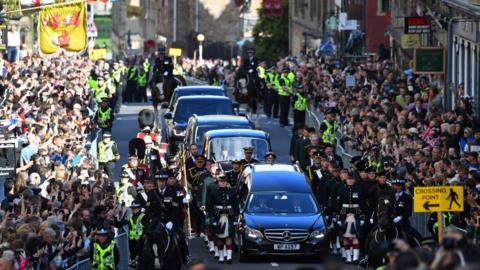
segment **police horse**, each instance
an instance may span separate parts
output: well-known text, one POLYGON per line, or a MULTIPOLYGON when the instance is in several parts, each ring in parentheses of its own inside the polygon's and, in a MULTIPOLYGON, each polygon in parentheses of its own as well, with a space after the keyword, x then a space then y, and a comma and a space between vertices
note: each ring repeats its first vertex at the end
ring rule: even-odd
POLYGON ((265 95, 266 87, 265 82, 256 75, 256 71, 252 69, 248 69, 246 73, 239 70, 236 75, 235 91, 234 92, 235 100, 240 103, 247 104, 247 111, 251 120, 253 114, 256 114, 256 121, 255 123, 258 127, 259 114, 258 105, 263 99, 265 95))
POLYGON ((385 264, 386 254, 387 249, 396 239, 403 239, 412 247, 420 247, 421 236, 414 228, 410 228, 409 231, 404 230, 392 221, 391 215, 393 208, 393 201, 388 197, 380 197, 379 199, 377 223, 368 234, 365 243, 365 247, 366 257, 359 263, 363 266, 374 269, 385 264))
POLYGON ((164 224, 160 222, 158 225, 155 225, 153 230, 147 230, 145 233, 145 240, 140 260, 137 269, 148 270, 158 270, 183 269, 188 260, 189 253, 187 240, 184 234, 170 222, 164 224))
POLYGON ((180 75, 169 76, 165 76, 162 74, 157 74, 151 77, 149 84, 151 90, 153 107, 154 107, 155 113, 158 113, 158 104, 164 101, 169 102, 172 96, 174 91, 177 86, 185 86, 187 85, 186 81, 184 77, 180 75))

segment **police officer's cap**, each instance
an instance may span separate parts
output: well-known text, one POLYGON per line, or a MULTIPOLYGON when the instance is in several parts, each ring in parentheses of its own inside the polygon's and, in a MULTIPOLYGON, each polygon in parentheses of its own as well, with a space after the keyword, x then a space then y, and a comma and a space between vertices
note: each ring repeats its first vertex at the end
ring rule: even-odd
POLYGON ((303 89, 304 87, 304 85, 300 82, 295 82, 294 85, 295 89, 303 89))
POLYGON ((271 152, 267 152, 265 155, 264 159, 266 159, 271 156, 272 157, 274 158, 272 159, 276 159, 277 158, 275 154, 276 153, 271 152))
POLYGON ((111 138, 111 132, 109 131, 104 131, 103 134, 103 138, 111 138))
POLYGON ((202 155, 195 155, 194 158, 196 161, 204 161, 206 158, 202 155))
POLYGON ((255 53, 255 48, 251 47, 247 49, 247 53, 255 53))
POLYGON ((167 172, 168 178, 172 178, 173 176, 173 178, 177 177, 177 172, 174 170, 168 170, 167 172))
POLYGON ((336 112, 335 108, 329 108, 325 110, 325 114, 335 114, 336 112))
POLYGON ((139 200, 135 199, 134 202, 133 201, 130 207, 133 208, 141 208, 142 206, 142 204, 139 200))
POLYGON ((159 173, 158 171, 156 175, 155 173, 155 180, 160 181, 165 181, 167 180, 169 176, 168 172, 163 171, 159 171, 159 173))
POLYGON ((236 159, 234 159, 230 162, 233 164, 241 164, 240 160, 236 159))
POLYGON ((122 171, 120 177, 121 178, 129 178, 129 175, 127 171, 122 171))
POLYGON ((391 184, 396 185, 405 185, 406 181, 405 179, 393 179, 391 182, 391 184))
POLYGON ((254 150, 254 148, 249 146, 250 147, 245 147, 243 148, 244 152, 248 153, 252 153, 254 150))
POLYGON ((105 97, 100 99, 102 100, 100 101, 105 102, 109 102, 109 98, 105 97))
POLYGON ((324 157, 322 153, 318 152, 315 152, 313 155, 314 158, 323 158, 324 157))
POLYGON ((104 236, 109 235, 110 231, 111 230, 107 227, 106 226, 102 227, 96 231, 96 235, 99 235, 104 236))
POLYGON ((212 158, 210 158, 206 160, 207 162, 211 163, 215 163, 215 160, 212 158))
POLYGON ((369 166, 368 165, 365 169, 365 170, 367 173, 371 173, 371 172, 375 173, 375 169, 374 171, 373 167, 369 166))

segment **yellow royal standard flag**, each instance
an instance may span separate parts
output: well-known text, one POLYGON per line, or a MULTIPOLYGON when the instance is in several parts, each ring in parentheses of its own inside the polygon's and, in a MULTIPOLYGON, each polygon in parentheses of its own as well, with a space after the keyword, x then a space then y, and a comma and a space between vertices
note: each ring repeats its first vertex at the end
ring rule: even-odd
POLYGON ((39 16, 38 28, 39 48, 41 54, 45 56, 56 56, 62 52, 78 54, 82 53, 87 48, 87 33, 86 14, 84 1, 74 2, 70 4, 64 4, 60 6, 46 7, 41 9, 39 16))

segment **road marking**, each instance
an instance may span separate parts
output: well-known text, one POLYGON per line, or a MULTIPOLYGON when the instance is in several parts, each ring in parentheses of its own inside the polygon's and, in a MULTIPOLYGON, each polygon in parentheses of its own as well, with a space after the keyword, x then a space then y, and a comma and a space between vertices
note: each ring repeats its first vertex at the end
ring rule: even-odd
POLYGON ((275 262, 271 262, 271 266, 274 267, 279 267, 279 264, 275 262))

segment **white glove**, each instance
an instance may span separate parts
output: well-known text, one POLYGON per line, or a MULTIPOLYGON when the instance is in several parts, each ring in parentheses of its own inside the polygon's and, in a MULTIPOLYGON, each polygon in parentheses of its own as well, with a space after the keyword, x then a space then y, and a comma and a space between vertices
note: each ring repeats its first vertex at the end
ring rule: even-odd
POLYGON ((398 216, 393 219, 394 223, 397 223, 401 221, 402 219, 402 217, 400 216, 398 216))
POLYGON ((370 220, 370 224, 374 224, 374 219, 372 218, 370 218, 369 222, 370 220))
POLYGON ((335 223, 336 222, 336 218, 332 218, 332 222, 335 223))
POLYGON ((168 75, 168 71, 165 71, 164 74, 164 76, 167 76, 168 75))
POLYGON ((365 220, 360 220, 360 226, 363 226, 365 222, 363 221, 365 220))
POLYGON ((217 226, 217 223, 215 222, 212 223, 213 226, 217 226))
POLYGON ((340 226, 342 226, 342 222, 340 221, 341 220, 337 221, 337 224, 340 226))
POLYGON ((233 222, 233 225, 236 226, 239 224, 237 222, 233 222))

